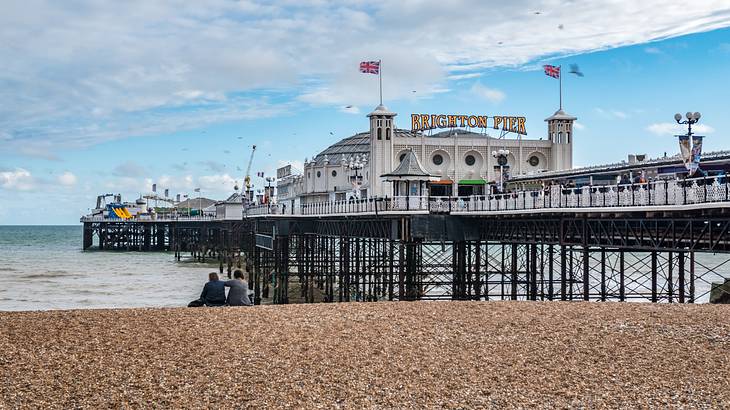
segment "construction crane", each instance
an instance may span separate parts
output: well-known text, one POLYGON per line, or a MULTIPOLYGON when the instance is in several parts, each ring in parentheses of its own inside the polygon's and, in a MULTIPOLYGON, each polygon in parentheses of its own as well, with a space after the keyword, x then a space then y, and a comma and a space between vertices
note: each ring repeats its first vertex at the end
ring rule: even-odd
POLYGON ((253 145, 246 170, 244 179, 246 190, 246 200, 251 201, 252 199, 250 195, 252 186, 251 181, 250 172, 253 159, 256 148, 256 145, 253 145))

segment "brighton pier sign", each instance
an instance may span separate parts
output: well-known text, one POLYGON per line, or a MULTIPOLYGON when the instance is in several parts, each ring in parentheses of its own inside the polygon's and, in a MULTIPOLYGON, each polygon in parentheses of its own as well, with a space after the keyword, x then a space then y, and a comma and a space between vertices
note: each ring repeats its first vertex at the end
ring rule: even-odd
POLYGON ((504 116, 487 116, 465 115, 422 114, 411 114, 412 130, 416 131, 440 128, 462 128, 466 127, 473 128, 489 128, 498 129, 507 132, 511 132, 523 135, 527 135, 525 127, 526 117, 504 116))

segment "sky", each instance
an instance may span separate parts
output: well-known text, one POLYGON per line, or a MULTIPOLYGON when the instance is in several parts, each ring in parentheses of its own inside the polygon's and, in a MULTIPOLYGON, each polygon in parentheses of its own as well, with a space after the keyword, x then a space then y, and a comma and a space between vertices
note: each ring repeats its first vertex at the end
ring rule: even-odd
MULTIPOLYGON (((384 104, 397 113, 396 126, 410 128, 410 113, 452 113, 527 116, 527 138, 546 137, 545 119, 558 109, 558 81, 543 74, 541 66, 547 64, 563 66, 563 109, 578 118, 574 143, 574 166, 619 162, 630 153, 644 153, 652 157, 677 154, 675 112, 701 111, 698 131, 705 135, 705 151, 730 149, 728 108, 730 52, 730 5, 727 1, 607 0, 578 1, 382 0, 182 1, 24 1, 0 3, 0 224, 74 224, 95 205, 97 194, 120 193, 129 201, 150 190, 153 183, 174 193, 191 194, 199 186, 204 197, 223 199, 243 177, 252 144, 258 146, 251 170, 273 176, 277 167, 291 163, 294 169, 332 143, 368 128, 367 114, 378 104, 378 77, 358 72, 359 61, 381 60, 384 104), (567 74, 569 64, 578 64, 584 77, 567 74)), ((257 188, 264 182, 254 177, 257 188)))

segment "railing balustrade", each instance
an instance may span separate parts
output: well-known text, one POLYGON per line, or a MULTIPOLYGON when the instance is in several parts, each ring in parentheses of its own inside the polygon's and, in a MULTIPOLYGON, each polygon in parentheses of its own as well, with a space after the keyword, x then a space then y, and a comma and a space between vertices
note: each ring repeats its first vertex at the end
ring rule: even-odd
MULTIPOLYGON (((675 206, 730 201, 730 186, 726 175, 680 180, 660 180, 644 183, 574 187, 551 185, 542 190, 534 190, 463 197, 433 196, 407 196, 385 197, 320 202, 288 207, 282 204, 270 204, 253 206, 245 209, 244 213, 246 217, 266 215, 317 215, 404 212, 456 213, 512 211, 552 209, 605 208, 656 206, 675 206)), ((147 217, 134 218, 130 221, 189 221, 214 220, 215 216, 157 215, 154 219, 147 217)), ((81 217, 81 222, 112 221, 124 221, 120 219, 106 218, 98 215, 81 217)))

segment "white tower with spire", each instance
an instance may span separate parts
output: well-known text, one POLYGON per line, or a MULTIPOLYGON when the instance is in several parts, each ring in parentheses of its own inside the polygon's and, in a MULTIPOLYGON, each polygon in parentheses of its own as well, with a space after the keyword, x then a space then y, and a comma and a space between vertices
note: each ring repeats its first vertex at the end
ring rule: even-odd
POLYGON ((380 104, 368 115, 370 122, 370 148, 371 157, 368 162, 368 196, 372 197, 377 196, 383 196, 391 194, 389 185, 380 180, 380 176, 393 170, 393 139, 395 132, 394 118, 397 114, 388 110, 384 105, 380 104))
POLYGON ((566 113, 561 108, 551 116, 545 119, 548 125, 548 139, 553 143, 552 150, 552 163, 549 169, 560 170, 571 169, 573 165, 572 158, 573 128, 573 122, 578 119, 566 113))

